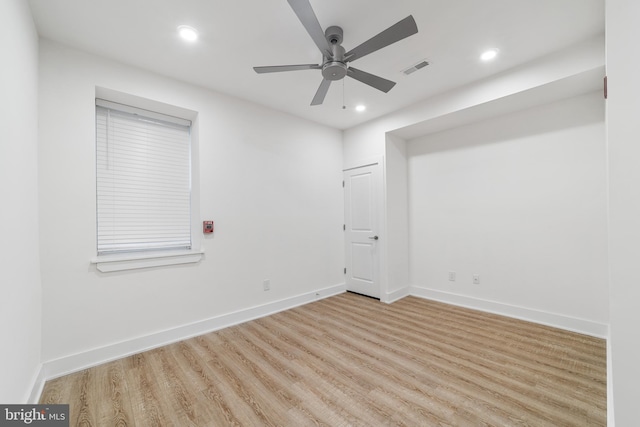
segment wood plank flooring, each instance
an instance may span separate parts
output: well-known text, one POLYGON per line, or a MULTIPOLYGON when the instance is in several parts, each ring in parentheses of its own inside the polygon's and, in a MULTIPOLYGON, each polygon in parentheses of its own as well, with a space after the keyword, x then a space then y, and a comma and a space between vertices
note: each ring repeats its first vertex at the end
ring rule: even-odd
POLYGON ((362 296, 346 293, 250 322, 115 361, 47 382, 40 403, 70 403, 71 426, 602 426, 606 425, 606 348, 604 340, 513 319, 410 297, 388 305, 362 296))

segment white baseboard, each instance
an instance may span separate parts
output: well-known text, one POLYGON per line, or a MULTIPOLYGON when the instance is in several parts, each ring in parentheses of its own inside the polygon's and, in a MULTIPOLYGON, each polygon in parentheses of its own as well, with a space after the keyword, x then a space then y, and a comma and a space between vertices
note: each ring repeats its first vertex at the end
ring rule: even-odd
POLYGON ((410 295, 410 287, 406 287, 401 289, 389 292, 386 292, 384 301, 382 302, 388 303, 390 304, 410 295))
POLYGON ((38 403, 46 381, 44 367, 41 363, 38 368, 38 372, 35 377, 31 388, 31 392, 27 398, 26 403, 29 404, 36 404, 38 403))
POLYGON ((414 296, 487 312, 497 314, 576 332, 600 338, 608 338, 608 325, 583 319, 542 311, 527 308, 513 305, 445 292, 411 285, 409 293, 414 296))
MULTIPOLYGON (((259 318, 345 292, 346 284, 341 284, 277 301, 272 302, 226 314, 141 337, 63 357, 45 362, 41 371, 42 386, 48 380, 148 350, 235 325, 259 318)), ((37 381, 31 397, 38 401, 42 389, 37 381)))

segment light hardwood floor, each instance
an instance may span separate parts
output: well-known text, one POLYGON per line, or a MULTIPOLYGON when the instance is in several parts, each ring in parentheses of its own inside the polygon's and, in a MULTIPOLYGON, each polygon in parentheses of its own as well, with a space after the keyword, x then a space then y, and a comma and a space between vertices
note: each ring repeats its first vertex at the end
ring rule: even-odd
POLYGON ((346 293, 250 322, 115 361, 47 382, 40 403, 70 403, 71 426, 304 426, 311 425, 342 426, 606 426, 606 348, 604 340, 513 319, 410 297, 388 305, 362 296, 346 293))

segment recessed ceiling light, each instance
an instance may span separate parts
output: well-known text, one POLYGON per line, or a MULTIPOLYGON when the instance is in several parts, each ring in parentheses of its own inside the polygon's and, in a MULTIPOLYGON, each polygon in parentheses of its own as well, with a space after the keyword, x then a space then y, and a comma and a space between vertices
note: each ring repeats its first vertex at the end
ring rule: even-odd
POLYGON ((495 49, 490 49, 482 53, 481 57, 479 58, 483 61, 489 61, 493 59, 497 56, 498 52, 498 49, 493 48, 495 49))
POLYGON ((355 107, 355 110, 358 112, 364 112, 366 110, 366 106, 361 104, 355 107))
POLYGON ((182 39, 183 39, 190 42, 196 41, 198 37, 198 33, 196 29, 192 27, 186 25, 182 25, 177 28, 178 33, 182 39))

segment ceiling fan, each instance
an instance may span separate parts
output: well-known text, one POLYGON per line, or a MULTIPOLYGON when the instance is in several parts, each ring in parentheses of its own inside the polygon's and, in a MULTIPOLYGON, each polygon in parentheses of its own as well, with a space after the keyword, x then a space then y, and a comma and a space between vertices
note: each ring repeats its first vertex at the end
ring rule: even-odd
POLYGON ((332 81, 342 80, 346 75, 350 77, 386 93, 397 83, 363 71, 350 66, 349 63, 419 32, 416 23, 411 15, 398 22, 365 42, 347 52, 341 45, 343 38, 343 29, 337 26, 331 26, 323 31, 309 1, 310 0, 287 0, 289 4, 323 55, 323 64, 307 64, 253 67, 258 74, 266 73, 304 70, 321 70, 323 79, 311 103, 312 106, 322 104, 332 81))

